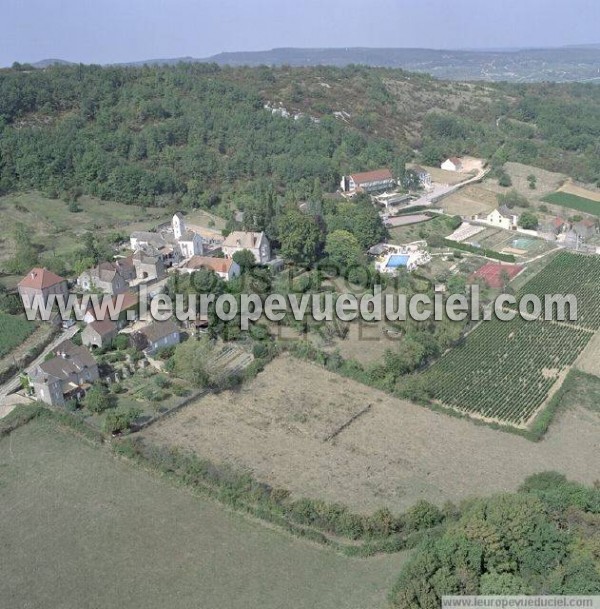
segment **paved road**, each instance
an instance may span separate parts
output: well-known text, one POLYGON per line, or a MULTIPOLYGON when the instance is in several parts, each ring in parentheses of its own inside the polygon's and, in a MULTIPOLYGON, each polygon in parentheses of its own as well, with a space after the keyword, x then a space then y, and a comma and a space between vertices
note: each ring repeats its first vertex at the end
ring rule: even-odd
MULTIPOLYGON (((76 325, 66 330, 63 330, 44 350, 26 369, 27 372, 31 371, 36 366, 44 361, 46 355, 54 349, 57 345, 66 340, 72 338, 78 331, 79 329, 76 325)), ((9 381, 0 387, 0 405, 3 403, 6 397, 20 388, 19 373, 9 381)))

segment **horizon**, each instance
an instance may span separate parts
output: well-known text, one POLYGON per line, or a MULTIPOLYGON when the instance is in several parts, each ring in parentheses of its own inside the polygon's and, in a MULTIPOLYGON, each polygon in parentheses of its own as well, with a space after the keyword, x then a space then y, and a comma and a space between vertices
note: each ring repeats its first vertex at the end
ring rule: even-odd
POLYGON ((417 5, 403 1, 378 0, 366 6, 358 0, 343 3, 339 0, 309 0, 300 6, 289 6, 270 0, 258 0, 248 5, 226 0, 218 5, 203 2, 199 5, 189 0, 175 0, 167 4, 159 0, 131 0, 125 5, 115 0, 104 0, 88 6, 74 0, 62 0, 59 11, 42 0, 30 0, 26 12, 17 0, 7 0, 0 31, 3 43, 0 53, 0 66, 11 66, 14 62, 31 63, 52 59, 78 63, 103 65, 185 57, 204 59, 223 53, 263 52, 275 49, 414 49, 493 52, 593 46, 599 44, 596 25, 600 18, 600 7, 592 0, 574 0, 565 12, 562 6, 550 6, 542 0, 523 0, 510 6, 480 6, 476 14, 471 13, 472 3, 468 0, 455 0, 450 10, 442 0, 430 0, 417 5), (387 16, 385 22, 380 19, 381 13, 387 16), (350 14, 352 19, 341 19, 350 14))

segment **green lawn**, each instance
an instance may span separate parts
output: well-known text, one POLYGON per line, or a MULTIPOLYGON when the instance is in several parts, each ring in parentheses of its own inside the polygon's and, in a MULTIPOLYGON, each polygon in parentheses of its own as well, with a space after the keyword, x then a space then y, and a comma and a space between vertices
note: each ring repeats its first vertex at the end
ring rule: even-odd
POLYGON ((403 554, 380 556, 368 559, 351 559, 265 526, 223 508, 220 504, 195 496, 113 456, 106 450, 93 446, 46 420, 34 420, 0 441, 0 537, 2 541, 0 589, 1 606, 16 608, 121 609, 238 609, 372 609, 386 606, 386 597, 407 555, 403 554))
POLYGON ((595 215, 600 217, 600 202, 595 201, 572 194, 563 192, 555 192, 545 196, 542 200, 546 202, 589 214, 595 215))
POLYGON ((36 328, 36 324, 22 316, 15 316, 0 312, 0 358, 9 353, 17 346, 21 344, 36 328))

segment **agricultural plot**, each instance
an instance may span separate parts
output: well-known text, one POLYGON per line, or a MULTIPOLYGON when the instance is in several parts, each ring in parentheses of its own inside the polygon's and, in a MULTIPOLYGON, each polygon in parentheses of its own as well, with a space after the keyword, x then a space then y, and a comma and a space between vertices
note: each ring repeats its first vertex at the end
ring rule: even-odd
POLYGON ((545 196, 542 200, 548 203, 590 214, 600 217, 600 202, 585 198, 571 193, 558 191, 545 196))
POLYGON ((36 325, 28 320, 24 317, 16 316, 0 312, 0 358, 7 354, 24 341, 35 329, 36 325))
POLYGON ((316 546, 226 510, 217 503, 191 494, 114 457, 48 421, 32 421, 0 441, 0 511, 5 516, 0 523, 2 546, 1 607, 80 609, 86 607, 133 609, 188 609, 192 607, 245 609, 249 607, 311 609, 356 609, 385 606, 385 598, 407 554, 384 555, 363 560, 346 558, 329 549, 316 546))
POLYGON ((575 296, 577 301, 577 318, 576 325, 586 329, 596 331, 600 329, 600 303, 598 297, 598 287, 600 283, 600 258, 596 256, 588 256, 562 252, 551 261, 545 268, 522 287, 518 293, 517 298, 527 294, 534 294, 541 298, 546 294, 571 294, 575 296))
POLYGON ((600 259, 563 252, 522 288, 517 296, 534 294, 542 298, 547 294, 573 294, 577 297, 578 321, 559 323, 555 321, 527 321, 520 318, 507 322, 496 320, 484 322, 470 334, 463 345, 455 348, 425 373, 426 384, 434 400, 486 420, 524 427, 547 401, 600 327, 600 304, 597 298, 597 287, 600 281, 600 259))

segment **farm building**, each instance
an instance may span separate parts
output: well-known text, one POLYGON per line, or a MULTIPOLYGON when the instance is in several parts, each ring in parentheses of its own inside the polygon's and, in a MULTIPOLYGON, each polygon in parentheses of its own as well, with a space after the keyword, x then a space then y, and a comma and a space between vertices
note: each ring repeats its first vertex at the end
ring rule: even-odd
POLYGON ((459 172, 461 171, 463 166, 460 158, 456 157, 450 157, 444 161, 441 165, 441 169, 448 171, 459 172))
POLYGON ((77 284, 83 291, 100 291, 107 294, 113 295, 125 292, 128 288, 128 282, 121 273, 118 263, 108 262, 102 262, 96 266, 83 272, 77 279, 77 284))
POLYGON ((390 170, 388 169, 380 169, 378 170, 353 174, 347 176, 343 176, 340 185, 342 192, 353 194, 357 192, 364 192, 368 193, 382 191, 395 187, 396 183, 390 170))

